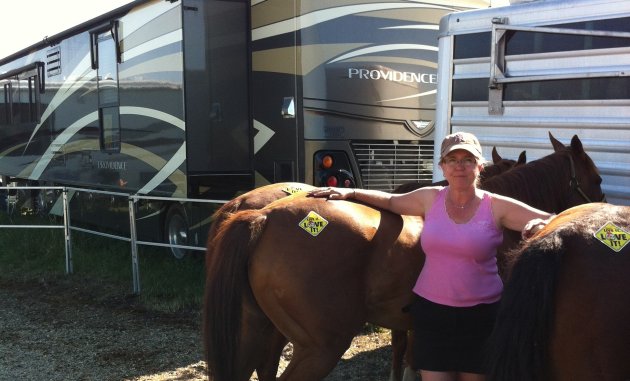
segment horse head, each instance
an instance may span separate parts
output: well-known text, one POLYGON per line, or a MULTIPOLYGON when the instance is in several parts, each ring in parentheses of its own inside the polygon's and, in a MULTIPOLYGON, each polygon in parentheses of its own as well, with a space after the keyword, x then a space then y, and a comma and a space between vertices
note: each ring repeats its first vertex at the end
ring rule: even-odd
POLYGON ((557 139, 549 132, 549 137, 555 152, 566 155, 569 161, 569 180, 566 192, 569 194, 564 209, 581 204, 594 202, 605 201, 605 196, 601 188, 602 179, 597 168, 592 160, 585 151, 581 142, 577 135, 573 136, 569 147, 567 147, 557 139))
POLYGON ((515 167, 525 164, 526 160, 526 155, 525 151, 522 151, 517 160, 507 159, 502 158, 497 151, 496 147, 493 147, 491 155, 492 155, 492 164, 484 166, 484 168, 480 175, 482 182, 487 179, 505 172, 515 167))

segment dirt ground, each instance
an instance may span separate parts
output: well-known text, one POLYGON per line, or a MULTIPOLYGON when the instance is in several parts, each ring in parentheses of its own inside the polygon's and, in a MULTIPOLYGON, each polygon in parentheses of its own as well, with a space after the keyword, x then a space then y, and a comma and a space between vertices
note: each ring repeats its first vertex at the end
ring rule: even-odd
MULTIPOLYGON (((136 380, 140 381, 177 380, 205 380, 205 364, 202 360, 202 344, 200 334, 200 312, 194 311, 171 314, 151 312, 141 307, 136 297, 126 294, 129 290, 112 290, 73 279, 64 279, 56 281, 20 283, 0 281, 0 381, 11 380, 136 380)), ((326 381, 379 381, 388 379, 391 355, 389 330, 358 336, 326 381)), ((284 368, 290 355, 290 348, 286 348, 280 367, 284 368)))

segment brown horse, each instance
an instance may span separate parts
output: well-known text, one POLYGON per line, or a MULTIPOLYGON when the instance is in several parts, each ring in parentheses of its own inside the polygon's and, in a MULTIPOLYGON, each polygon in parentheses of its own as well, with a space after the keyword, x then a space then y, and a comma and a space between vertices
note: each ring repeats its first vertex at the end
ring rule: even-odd
MULTIPOLYGON (((278 369, 278 361, 284 347, 288 341, 273 325, 265 315, 258 312, 258 308, 254 304, 243 309, 243 319, 245 325, 262 327, 256 336, 247 336, 254 341, 250 345, 256 349, 257 353, 253 353, 250 361, 253 363, 260 381, 268 381, 275 380, 278 369), (256 343, 265 343, 265 345, 256 345, 256 343)), ((220 224, 232 214, 241 210, 260 209, 274 201, 289 195, 303 193, 315 188, 311 185, 299 183, 277 183, 257 188, 237 197, 225 204, 215 213, 209 235, 210 238, 215 235, 220 224)), ((407 346, 407 331, 392 331, 392 369, 391 380, 398 381, 402 379, 402 368, 403 359, 407 346)), ((493 146, 492 155, 492 164, 485 166, 482 172, 482 179, 489 178, 526 162, 526 155, 524 150, 516 161, 502 158, 493 146)), ((400 193, 416 189, 422 185, 410 183, 399 188, 396 192, 400 193)))
POLYGON ((490 345, 490 380, 503 381, 555 380, 559 381, 606 380, 614 381, 630 380, 630 275, 630 232, 630 207, 594 203, 572 208, 561 214, 518 251, 506 287, 490 345))
MULTIPOLYGON (((251 305, 260 308, 251 313, 265 315, 280 332, 294 344, 293 360, 280 378, 284 380, 319 380, 329 373, 366 321, 388 328, 403 330, 410 328, 409 317, 400 310, 412 300, 411 289, 424 260, 418 241, 423 222, 419 219, 396 215, 352 202, 290 197, 276 201, 263 209, 239 212, 222 224, 217 235, 209 244, 204 315, 205 339, 209 374, 213 380, 247 380, 257 364, 251 359, 259 353, 251 344, 262 345, 256 339, 263 327, 247 324, 242 315, 251 305)), ((516 189, 524 190, 554 181, 557 187, 564 188, 564 173, 580 182, 582 192, 594 198, 601 196, 600 180, 590 158, 573 143, 571 148, 559 150, 552 155, 512 170, 507 173, 528 168, 544 178, 523 182, 516 189), (545 173, 537 170, 540 165, 549 170, 545 173)), ((574 195, 567 193, 561 203, 569 203, 574 195)))
MULTIPOLYGON (((600 186, 602 180, 592 160, 586 153, 580 140, 577 135, 573 136, 570 146, 567 147, 548 133, 556 156, 556 160, 548 160, 552 155, 533 161, 526 171, 518 167, 500 176, 494 176, 481 184, 482 189, 514 198, 539 209, 552 213, 559 213, 572 206, 587 203, 606 200, 600 186), (553 167, 558 168, 556 174, 557 178, 553 179, 549 174, 554 171, 553 167), (584 189, 584 181, 592 185, 590 191, 584 189)), ((504 253, 517 247, 521 240, 520 232, 505 230, 503 244, 499 249, 499 253, 504 253)), ((500 273, 504 272, 503 256, 498 256, 500 273)))

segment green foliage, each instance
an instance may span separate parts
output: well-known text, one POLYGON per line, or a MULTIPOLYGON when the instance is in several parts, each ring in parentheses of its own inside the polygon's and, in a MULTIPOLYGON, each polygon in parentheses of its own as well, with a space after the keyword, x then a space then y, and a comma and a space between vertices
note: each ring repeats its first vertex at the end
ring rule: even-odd
MULTIPOLYGON (((76 281, 77 286, 83 286, 87 280, 94 288, 109 292, 133 293, 131 246, 129 242, 94 235, 76 231, 71 231, 71 245, 73 274, 65 276, 65 250, 63 229, 30 229, 0 228, 0 280, 29 281, 35 280, 39 282, 62 278, 76 281)), ((141 246, 138 253, 141 288, 139 301, 146 309, 167 312, 198 309, 203 295, 204 275, 204 259, 203 252, 196 252, 181 260, 173 258, 167 249, 141 246)), ((0 225, 28 224, 32 225, 55 224, 59 226, 60 222, 32 216, 19 216, 9 219, 5 213, 0 212, 0 225)))

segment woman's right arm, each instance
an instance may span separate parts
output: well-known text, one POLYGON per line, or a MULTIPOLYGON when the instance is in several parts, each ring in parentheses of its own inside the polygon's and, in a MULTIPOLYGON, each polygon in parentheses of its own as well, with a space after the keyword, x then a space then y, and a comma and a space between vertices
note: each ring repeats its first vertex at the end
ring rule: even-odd
POLYGON ((319 188, 309 192, 308 195, 312 197, 326 197, 332 200, 354 199, 363 203, 382 209, 388 210, 394 213, 404 215, 416 215, 423 216, 427 205, 435 194, 435 188, 421 188, 408 193, 400 194, 393 194, 381 191, 350 188, 319 188))

